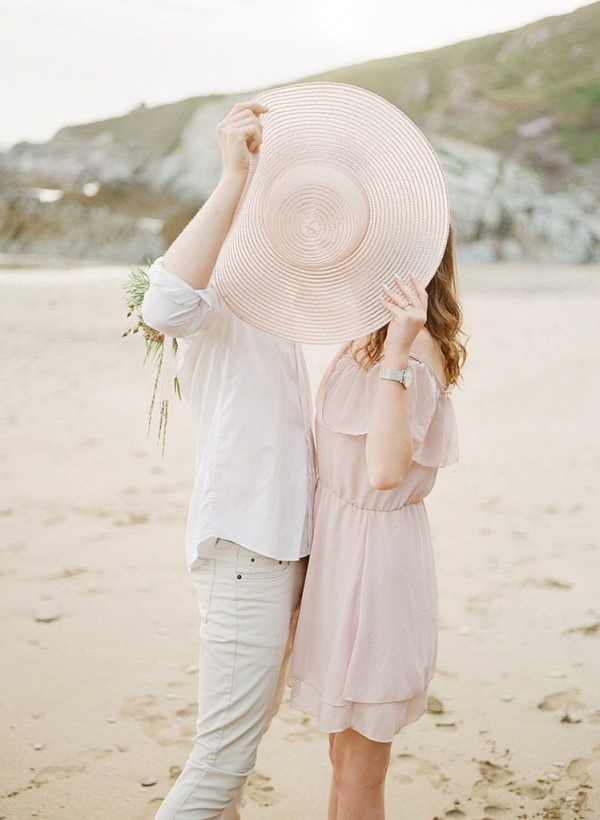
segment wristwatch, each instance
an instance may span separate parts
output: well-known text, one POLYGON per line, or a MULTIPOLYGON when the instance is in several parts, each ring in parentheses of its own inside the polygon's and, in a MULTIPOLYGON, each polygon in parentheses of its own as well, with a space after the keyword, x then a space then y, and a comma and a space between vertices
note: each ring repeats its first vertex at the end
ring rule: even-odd
POLYGON ((412 382, 413 372, 411 367, 407 367, 401 370, 397 370, 387 367, 382 367, 380 373, 380 378, 396 381, 402 384, 406 388, 408 388, 412 382))

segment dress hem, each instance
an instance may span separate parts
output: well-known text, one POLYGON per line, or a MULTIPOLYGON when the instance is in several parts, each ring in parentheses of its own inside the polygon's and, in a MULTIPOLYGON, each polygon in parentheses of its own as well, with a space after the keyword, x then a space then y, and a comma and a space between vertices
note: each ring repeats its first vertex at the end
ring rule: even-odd
POLYGON ((320 730, 327 734, 339 733, 348 729, 352 729, 370 740, 377 742, 391 742, 396 734, 405 726, 416 721, 425 713, 427 706, 427 689, 405 700, 392 702, 372 703, 347 702, 342 706, 335 706, 324 702, 322 694, 319 690, 302 680, 291 675, 288 682, 291 687, 290 704, 293 708, 315 718, 320 730))

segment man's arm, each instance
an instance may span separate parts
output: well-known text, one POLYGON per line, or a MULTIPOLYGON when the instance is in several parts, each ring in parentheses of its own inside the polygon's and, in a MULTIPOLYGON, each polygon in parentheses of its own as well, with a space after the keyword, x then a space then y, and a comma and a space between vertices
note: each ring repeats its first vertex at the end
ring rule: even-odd
POLYGON ((250 154, 258 153, 262 139, 262 129, 258 118, 262 113, 266 113, 268 109, 254 102, 237 103, 218 127, 218 132, 223 168, 221 178, 215 190, 200 210, 168 249, 163 259, 163 264, 166 270, 178 277, 197 290, 205 289, 208 284, 220 250, 226 237, 248 173, 250 154))

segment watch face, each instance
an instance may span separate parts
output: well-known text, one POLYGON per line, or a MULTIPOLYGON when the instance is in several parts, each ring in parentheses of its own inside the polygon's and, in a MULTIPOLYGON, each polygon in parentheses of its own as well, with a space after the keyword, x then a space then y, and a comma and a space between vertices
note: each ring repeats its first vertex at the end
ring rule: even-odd
POLYGON ((409 387, 412 382, 413 376, 413 372, 412 370, 409 366, 405 371, 404 375, 403 384, 407 387, 409 387))

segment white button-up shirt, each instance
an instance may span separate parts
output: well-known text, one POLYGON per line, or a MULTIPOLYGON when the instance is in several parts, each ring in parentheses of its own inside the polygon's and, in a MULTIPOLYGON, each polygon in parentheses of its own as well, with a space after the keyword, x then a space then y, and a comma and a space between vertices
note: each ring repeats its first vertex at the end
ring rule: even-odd
POLYGON ((315 476, 309 383, 301 346, 252 327, 232 313, 212 285, 198 291, 166 270, 159 258, 150 269, 150 285, 142 305, 142 317, 150 327, 179 340, 179 379, 183 393, 189 401, 197 437, 196 474, 189 510, 185 548, 189 566, 198 558, 197 546, 210 539, 230 540, 260 554, 281 560, 297 560, 309 553, 315 476))

